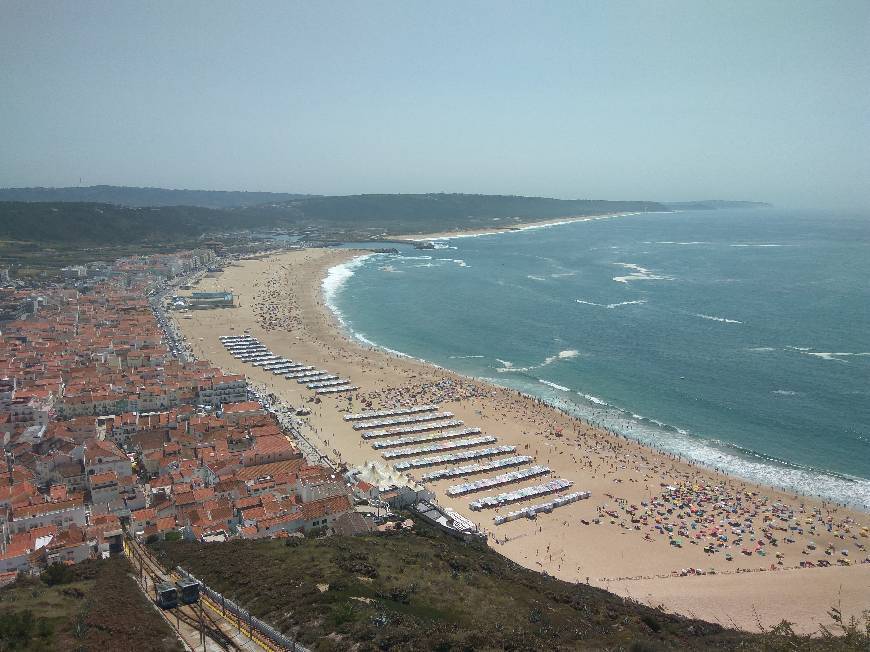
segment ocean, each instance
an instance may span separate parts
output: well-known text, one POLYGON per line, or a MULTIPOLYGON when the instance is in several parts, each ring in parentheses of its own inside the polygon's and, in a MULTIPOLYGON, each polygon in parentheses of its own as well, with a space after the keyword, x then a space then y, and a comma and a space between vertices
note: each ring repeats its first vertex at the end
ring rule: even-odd
POLYGON ((402 247, 399 255, 374 254, 332 269, 324 284, 325 300, 359 341, 535 395, 574 414, 658 448, 747 479, 870 510, 870 214, 759 209, 634 214, 499 233, 437 240, 435 251, 402 247))

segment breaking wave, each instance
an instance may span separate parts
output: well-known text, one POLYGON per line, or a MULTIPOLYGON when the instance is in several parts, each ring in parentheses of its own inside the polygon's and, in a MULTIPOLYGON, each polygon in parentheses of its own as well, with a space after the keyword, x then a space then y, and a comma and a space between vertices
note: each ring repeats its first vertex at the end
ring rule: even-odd
POLYGON ((614 281, 627 284, 633 281, 652 280, 673 280, 672 276, 663 275, 654 273, 650 270, 636 264, 632 263, 615 262, 614 265, 620 266, 626 269, 632 270, 631 274, 613 277, 614 281))
POLYGON ((693 313, 693 317, 694 316, 707 320, 715 321, 723 323, 734 324, 743 324, 743 322, 738 320, 731 319, 698 313, 693 313))
POLYGON ((524 373, 543 368, 557 361, 571 359, 579 355, 579 351, 572 349, 561 351, 555 355, 547 357, 544 361, 539 364, 525 367, 515 367, 512 362, 496 358, 496 360, 503 366, 495 370, 499 373, 524 373))
POLYGON ((561 391, 567 392, 571 390, 564 386, 542 379, 538 379, 538 382, 561 391))
POLYGON ((614 309, 618 307, 632 305, 639 305, 647 303, 646 299, 627 301, 615 303, 605 304, 576 299, 575 301, 580 304, 595 306, 610 309, 614 309))

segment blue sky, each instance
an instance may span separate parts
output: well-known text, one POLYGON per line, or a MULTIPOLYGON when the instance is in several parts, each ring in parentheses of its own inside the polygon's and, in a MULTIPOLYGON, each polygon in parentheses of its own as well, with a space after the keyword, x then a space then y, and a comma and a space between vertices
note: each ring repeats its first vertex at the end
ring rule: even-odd
POLYGON ((784 205, 870 207, 870 2, 483 2, 143 3, 115 2, 0 2, 0 186, 106 184, 347 194, 363 192, 478 192, 589 198, 675 200, 701 198, 758 199, 784 205))

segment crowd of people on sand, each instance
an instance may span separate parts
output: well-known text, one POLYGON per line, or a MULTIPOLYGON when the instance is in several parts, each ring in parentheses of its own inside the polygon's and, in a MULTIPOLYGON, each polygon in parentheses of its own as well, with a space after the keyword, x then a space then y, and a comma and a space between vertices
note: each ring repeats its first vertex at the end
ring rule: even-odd
MULTIPOLYGON (((662 451, 652 453, 615 433, 575 418, 537 399, 506 388, 499 388, 431 366, 406 367, 407 382, 330 399, 330 408, 348 409, 350 405, 388 409, 420 404, 464 404, 489 422, 520 424, 527 442, 522 451, 548 464, 565 455, 574 467, 592 479, 607 480, 614 488, 596 508, 596 517, 581 521, 582 525, 606 525, 637 533, 644 540, 670 546, 675 552, 686 546, 700 546, 707 555, 754 566, 733 570, 719 564, 719 572, 738 572, 870 562, 864 545, 869 531, 832 504, 810 509, 795 495, 790 504, 759 493, 758 488, 662 451), (619 486, 631 484, 646 498, 632 501, 618 496, 619 486)), ((397 370, 406 359, 381 351, 374 356, 361 345, 351 345, 343 336, 328 327, 329 316, 322 310, 302 320, 296 278, 286 266, 274 262, 256 282, 253 309, 262 329, 296 332, 310 342, 317 342, 325 358, 349 363, 373 379, 376 372, 397 370)), ((697 575, 711 572, 696 568, 674 570, 671 575, 697 575)), ((505 545, 511 538, 490 534, 494 543, 505 545)), ((542 525, 533 534, 544 533, 542 525)), ((562 567, 559 559, 550 565, 562 567)))
POLYGON ((289 271, 286 266, 272 263, 267 269, 263 277, 253 283, 255 293, 252 305, 253 311, 261 328, 266 331, 287 331, 302 324, 298 312, 293 309, 296 304, 296 296, 292 293, 290 284, 286 282, 289 271))
POLYGON ((469 379, 455 378, 444 378, 430 382, 426 382, 389 387, 364 393, 359 397, 364 404, 376 404, 385 408, 397 408, 420 404, 440 404, 456 401, 462 401, 474 398, 490 398, 494 393, 491 389, 469 379))
MULTIPOLYGON (((746 486, 729 486, 724 483, 705 483, 703 479, 685 476, 674 484, 661 483, 659 492, 636 504, 607 493, 612 502, 597 506, 598 517, 586 524, 605 522, 642 533, 645 541, 664 539, 675 548, 691 545, 701 546, 707 555, 723 554, 726 560, 732 561, 739 555, 740 561, 752 557, 770 558, 770 563, 750 569, 738 568, 739 573, 749 570, 777 570, 788 567, 801 568, 839 564, 870 563, 866 548, 869 530, 847 515, 839 516, 837 508, 807 508, 805 504, 787 505, 746 486), (786 555, 799 553, 804 557, 796 564, 786 555)), ((701 569, 682 569, 671 574, 687 575, 704 574, 701 569)))

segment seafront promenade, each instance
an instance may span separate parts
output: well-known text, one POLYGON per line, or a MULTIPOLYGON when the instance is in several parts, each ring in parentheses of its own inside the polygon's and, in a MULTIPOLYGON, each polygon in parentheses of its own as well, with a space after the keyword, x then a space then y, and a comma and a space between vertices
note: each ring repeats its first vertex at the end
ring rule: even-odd
MULTIPOLYGON (((440 502, 476 523, 488 536, 490 545, 517 562, 567 580, 586 581, 632 597, 701 617, 749 628, 773 624, 787 617, 808 633, 827 620, 826 611, 837 602, 856 613, 869 606, 865 587, 870 585, 870 564, 863 564, 867 515, 753 485, 683 463, 578 421, 532 399, 411 360, 366 348, 344 336, 319 294, 326 270, 354 256, 353 252, 309 249, 242 263, 201 284, 215 283, 247 298, 239 308, 197 313, 177 323, 199 359, 207 359, 228 372, 243 373, 287 405, 311 410, 305 418, 310 443, 335 460, 353 465, 383 458, 393 447, 372 445, 389 437, 415 449, 451 441, 447 428, 465 427, 480 430, 469 436, 498 438, 494 445, 514 448, 501 456, 524 456, 517 470, 538 465, 571 484, 569 491, 588 491, 591 496, 536 516, 496 524, 496 518, 548 498, 474 511, 469 504, 480 496, 448 491, 464 481, 450 475, 432 476, 442 466, 406 470, 415 480, 425 480, 440 502), (219 338, 250 333, 270 354, 336 378, 329 381, 353 390, 314 394, 325 387, 310 387, 232 356, 219 338), (423 430, 426 420, 371 425, 371 429, 354 429, 347 413, 425 404, 437 405, 443 419, 436 430, 423 430), (380 431, 382 436, 363 438, 360 433, 380 431)), ((491 493, 509 492, 541 485, 544 480, 533 474, 508 479, 512 484, 491 493)), ((473 479, 503 475, 514 469, 491 470, 473 479)), ((406 459, 422 458, 424 451, 411 451, 406 459)))

